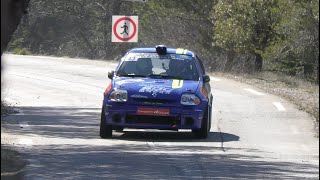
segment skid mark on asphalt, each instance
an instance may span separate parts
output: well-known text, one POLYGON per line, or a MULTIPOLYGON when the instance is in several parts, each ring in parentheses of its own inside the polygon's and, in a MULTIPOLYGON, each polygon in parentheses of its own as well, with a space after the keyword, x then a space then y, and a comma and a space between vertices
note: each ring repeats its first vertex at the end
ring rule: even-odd
POLYGON ((224 141, 224 140, 220 127, 218 127, 219 133, 221 140, 221 148, 223 152, 225 152, 224 143, 223 145, 224 141))
POLYGON ((259 96, 261 96, 266 95, 255 90, 248 88, 244 88, 244 90, 245 90, 259 96))
MULTIPOLYGON (((224 153, 225 151, 224 144, 224 140, 222 132, 220 126, 220 122, 222 119, 220 116, 217 120, 217 127, 221 141, 221 148, 224 153)), ((221 110, 218 111, 220 115, 221 117, 221 110)))
POLYGON ((273 102, 274 106, 279 110, 277 111, 286 111, 286 110, 283 105, 279 102, 273 102))

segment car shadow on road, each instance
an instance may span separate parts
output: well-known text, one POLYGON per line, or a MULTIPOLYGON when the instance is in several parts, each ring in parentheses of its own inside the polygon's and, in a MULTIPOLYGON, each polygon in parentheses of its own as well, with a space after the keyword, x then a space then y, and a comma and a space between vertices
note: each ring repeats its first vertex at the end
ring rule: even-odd
POLYGON ((151 140, 160 142, 164 141, 168 141, 172 142, 177 141, 181 142, 186 141, 207 142, 222 142, 237 141, 239 140, 239 136, 233 134, 220 132, 209 132, 209 134, 207 138, 201 139, 196 138, 192 132, 177 132, 171 131, 173 132, 166 131, 162 132, 160 131, 152 132, 152 130, 146 132, 142 131, 125 131, 119 135, 116 134, 118 133, 114 133, 114 137, 112 138, 131 141, 140 141, 151 140))
MULTIPOLYGON (((86 139, 100 139, 99 133, 100 117, 101 108, 75 107, 15 107, 20 110, 20 113, 12 115, 8 117, 7 126, 13 130, 12 133, 28 135, 37 135, 49 138, 64 138, 71 139, 75 138, 86 139)), ((221 132, 210 132, 207 139, 197 139, 192 132, 162 131, 156 130, 152 131, 140 131, 138 130, 128 131, 122 132, 113 132, 114 135, 112 139, 131 141, 143 141, 147 140, 162 141, 186 141, 209 142, 220 142, 239 141, 239 136, 233 134, 221 132)))
POLYGON ((127 131, 120 133, 116 132, 114 138, 102 140, 99 135, 100 108, 60 107, 20 107, 22 113, 9 116, 7 126, 10 134, 19 135, 30 138, 38 138, 32 146, 22 147, 21 151, 29 162, 25 170, 25 179, 32 179, 140 179, 241 179, 305 179, 305 177, 317 177, 319 172, 317 163, 311 163, 300 161, 293 161, 289 158, 283 158, 261 149, 246 148, 234 145, 223 148, 219 142, 225 142, 238 141, 240 137, 236 135, 223 132, 210 132, 208 139, 194 139, 192 132, 149 132, 127 131))

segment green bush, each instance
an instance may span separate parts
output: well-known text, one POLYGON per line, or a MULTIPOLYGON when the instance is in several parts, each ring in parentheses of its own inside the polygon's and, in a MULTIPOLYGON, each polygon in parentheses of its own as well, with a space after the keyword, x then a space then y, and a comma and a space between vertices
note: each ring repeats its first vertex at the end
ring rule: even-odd
POLYGON ((16 48, 13 50, 13 54, 22 55, 30 55, 31 53, 28 49, 24 48, 16 48))

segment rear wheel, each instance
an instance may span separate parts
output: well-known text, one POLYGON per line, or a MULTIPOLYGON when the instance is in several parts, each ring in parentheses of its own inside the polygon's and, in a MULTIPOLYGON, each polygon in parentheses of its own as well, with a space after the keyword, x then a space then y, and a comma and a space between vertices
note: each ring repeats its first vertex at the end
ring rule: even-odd
POLYGON ((192 130, 192 131, 194 134, 196 138, 203 139, 207 138, 210 130, 211 122, 211 107, 209 106, 205 112, 202 122, 201 127, 200 129, 192 130))
POLYGON ((104 109, 102 108, 101 116, 100 129, 100 137, 103 138, 111 138, 112 136, 112 127, 111 125, 107 125, 105 121, 106 118, 105 117, 104 109))

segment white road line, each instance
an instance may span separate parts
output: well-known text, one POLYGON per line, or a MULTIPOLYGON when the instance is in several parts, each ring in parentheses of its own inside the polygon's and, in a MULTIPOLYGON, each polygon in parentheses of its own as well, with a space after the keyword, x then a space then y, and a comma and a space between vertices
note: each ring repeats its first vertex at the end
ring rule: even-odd
POLYGON ((256 95, 257 95, 261 96, 265 94, 259 92, 252 89, 246 88, 243 89, 256 95))
POLYGON ((273 103, 276 107, 278 110, 279 111, 286 111, 286 110, 280 102, 273 102, 273 103))
POLYGON ((210 77, 211 80, 216 81, 221 81, 221 79, 213 77, 210 77))

